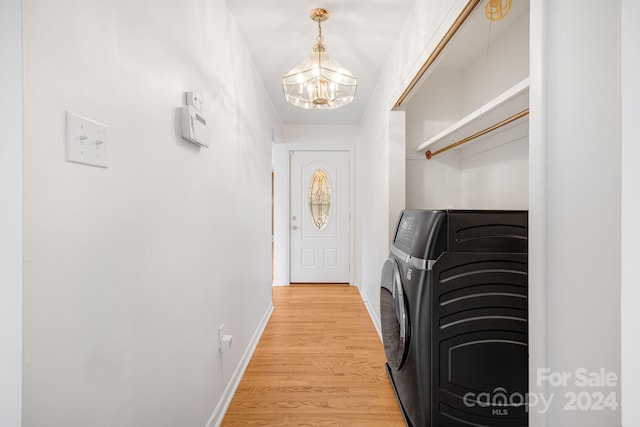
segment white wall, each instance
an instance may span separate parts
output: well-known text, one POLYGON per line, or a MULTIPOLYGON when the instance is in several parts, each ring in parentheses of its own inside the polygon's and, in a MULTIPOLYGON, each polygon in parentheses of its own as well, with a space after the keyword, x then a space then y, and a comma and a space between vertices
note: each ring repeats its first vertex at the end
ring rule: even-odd
MULTIPOLYGON (((429 159, 407 159, 407 208, 424 209, 528 209, 528 137, 520 137, 510 142, 485 150, 469 152, 449 151, 429 159)), ((474 146, 474 151, 479 146, 474 146)), ((525 122, 522 126, 528 126, 525 122)))
POLYGON ((424 159, 407 159, 406 170, 406 207, 412 209, 434 209, 461 208, 461 194, 462 176, 460 168, 461 161, 457 152, 447 152, 428 160, 424 159), (426 166, 425 162, 430 162, 426 166))
POLYGON ((640 296, 640 272, 637 267, 637 263, 640 258, 640 249, 637 243, 640 239, 640 194, 637 189, 640 178, 640 170, 637 166, 637 161, 640 157, 640 147, 637 142, 640 131, 640 123, 637 119, 640 115, 640 82, 637 77, 640 73, 640 59, 637 54, 640 43, 640 29, 637 24, 640 19, 640 3, 634 0, 621 0, 621 65, 622 79, 621 83, 622 111, 622 244, 621 301, 622 323, 621 327, 622 353, 621 367, 622 373, 621 393, 622 413, 622 426, 629 427, 640 425, 640 407, 637 403, 640 399, 640 364, 640 343, 638 339, 638 325, 640 325, 640 311, 637 306, 640 296))
POLYGON ((450 152, 435 157, 430 160, 425 159, 424 152, 416 152, 415 148, 428 138, 438 133, 457 121, 462 117, 462 105, 460 101, 462 87, 459 82, 463 74, 458 70, 437 68, 430 73, 429 79, 418 88, 406 104, 406 207, 414 209, 423 208, 452 208, 461 206, 461 185, 460 158, 458 153, 450 152))
POLYGON ((416 147, 458 121, 464 116, 462 99, 463 95, 463 84, 463 74, 461 70, 443 67, 432 69, 428 77, 419 87, 405 104, 406 118, 406 158, 412 160, 425 160, 424 151, 417 152, 416 147))
POLYGON ((510 142, 487 147, 481 142, 459 151, 454 150, 437 155, 430 159, 407 159, 407 208, 426 209, 528 209, 528 137, 521 136, 527 133, 528 123, 525 122, 512 132, 516 137, 508 137, 509 130, 502 134, 501 138, 510 142))
MULTIPOLYGON (((360 279, 360 287, 363 297, 374 311, 373 316, 375 320, 379 319, 379 289, 380 271, 389 251, 391 229, 401 209, 405 208, 408 198, 404 184, 394 179, 400 173, 412 174, 416 171, 405 160, 407 152, 405 144, 399 144, 395 136, 397 132, 393 127, 400 118, 390 115, 394 103, 464 7, 467 1, 428 0, 416 2, 396 44, 389 57, 361 122, 361 135, 356 148, 356 186, 358 190, 356 202, 356 220, 359 246, 356 261, 360 279)), ((408 123, 409 116, 401 118, 408 123)), ((410 129, 407 124, 407 138, 410 129)))
POLYGON ((25 85, 24 184, 25 231, 24 242, 24 426, 206 426, 256 330, 271 306, 270 223, 271 131, 278 121, 235 25, 221 0, 162 1, 151 4, 143 0, 87 1, 24 0, 25 85), (109 168, 103 169, 65 162, 64 112, 69 110, 109 125, 109 168), (184 104, 184 91, 197 90, 204 95, 212 133, 211 148, 200 148, 179 138, 177 108, 184 104), (230 351, 222 355, 217 350, 217 328, 222 322, 234 341, 230 351))
POLYGON ((389 241, 393 240, 400 210, 406 206, 406 137, 406 113, 403 111, 391 111, 388 115, 387 135, 385 136, 387 155, 387 159, 385 171, 385 178, 388 195, 388 217, 387 232, 389 241))
POLYGON ((620 374, 620 238, 621 192, 620 188, 621 136, 620 132, 619 1, 602 8, 602 1, 562 1, 533 0, 532 7, 531 136, 530 261, 530 353, 531 379, 535 387, 537 368, 546 368, 554 372, 569 372, 572 376, 565 387, 546 387, 547 396, 556 395, 551 408, 542 416, 531 410, 532 425, 598 427, 620 425, 620 410, 566 410, 567 393, 614 393, 619 400, 621 387, 581 387, 575 383, 575 369, 583 368, 590 372, 605 371, 616 375, 620 374))
MULTIPOLYGON (((353 125, 285 125, 282 129, 281 141, 274 142, 272 149, 274 180, 274 271, 273 286, 287 286, 289 282, 289 174, 290 169, 289 154, 291 150, 340 150, 349 151, 352 156, 355 144, 359 137, 358 127, 353 125)), ((351 263, 354 264, 355 229, 351 226, 352 241, 351 263)), ((354 205, 354 179, 351 179, 352 208, 354 205)), ((350 283, 356 283, 355 272, 352 267, 350 283)), ((352 170, 350 175, 354 176, 354 166, 352 160, 351 164, 352 170)))
MULTIPOLYGON (((516 7, 518 14, 513 16, 509 15, 504 20, 496 22, 487 22, 487 31, 492 35, 487 47, 478 52, 464 68, 463 85, 461 92, 463 96, 463 106, 462 110, 465 115, 473 111, 493 98, 521 81, 529 75, 529 17, 530 5, 529 1, 520 0, 513 3, 513 15, 516 7)), ((481 9, 475 12, 482 15, 484 11, 481 9)), ((484 34, 478 35, 483 38, 488 37, 484 34)))
POLYGON ((461 159, 461 207, 467 209, 503 209, 526 210, 528 206, 528 135, 486 151, 479 152, 461 159))
MULTIPOLYGON (((381 267, 388 254, 389 192, 387 177, 388 161, 388 145, 384 129, 380 129, 380 125, 375 123, 368 124, 365 120, 362 130, 363 134, 356 150, 356 185, 358 189, 356 196, 356 225, 359 245, 357 249, 357 269, 360 279, 359 283, 361 295, 373 310, 373 319, 378 322, 377 328, 380 328, 379 321, 380 317, 379 306, 379 276, 381 267)), ((381 116, 380 120, 388 121, 387 116, 381 116)))
POLYGON ((7 0, 0 3, 0 57, 3 61, 0 69, 0 156, 0 344, 2 349, 0 353, 0 424, 4 427, 17 427, 21 425, 22 332, 22 105, 22 0, 7 0))

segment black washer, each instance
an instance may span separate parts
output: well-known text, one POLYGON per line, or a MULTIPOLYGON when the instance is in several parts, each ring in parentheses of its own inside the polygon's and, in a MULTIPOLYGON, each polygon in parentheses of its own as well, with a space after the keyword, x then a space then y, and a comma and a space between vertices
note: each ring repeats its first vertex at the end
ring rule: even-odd
POLYGON ((387 260, 384 264, 382 272, 382 281, 380 299, 382 322, 382 331, 384 348, 388 364, 395 369, 400 369, 403 365, 408 354, 410 333, 409 321, 409 317, 407 313, 403 286, 397 261, 392 258, 387 260))
POLYGON ((380 311, 387 370, 407 425, 418 427, 466 427, 470 426, 521 427, 528 426, 527 408, 517 396, 525 396, 528 390, 527 279, 528 216, 526 211, 418 210, 404 210, 399 217, 388 260, 384 263, 381 276, 380 311), (493 397, 488 406, 478 399, 478 395, 493 397))

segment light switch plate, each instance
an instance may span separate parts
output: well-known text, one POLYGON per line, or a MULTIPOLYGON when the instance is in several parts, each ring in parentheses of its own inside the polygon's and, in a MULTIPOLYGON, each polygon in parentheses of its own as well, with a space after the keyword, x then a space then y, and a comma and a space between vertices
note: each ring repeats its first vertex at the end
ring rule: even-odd
POLYGON ((67 111, 66 114, 66 123, 67 161, 106 168, 107 164, 108 129, 106 125, 90 120, 67 111))

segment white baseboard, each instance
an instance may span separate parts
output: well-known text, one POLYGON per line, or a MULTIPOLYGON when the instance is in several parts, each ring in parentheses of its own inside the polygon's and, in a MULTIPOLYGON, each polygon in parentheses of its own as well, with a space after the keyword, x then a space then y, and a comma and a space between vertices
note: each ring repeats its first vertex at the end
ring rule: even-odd
POLYGON ((280 287, 289 286, 289 283, 287 282, 273 282, 272 285, 274 287, 280 287))
POLYGON ((252 337, 250 342, 223 393, 206 426, 207 427, 219 427, 238 387, 245 371, 257 346, 274 309, 273 305, 271 302, 252 337))
POLYGON ((381 324, 380 320, 372 306, 370 304, 366 295, 362 292, 362 288, 358 285, 357 287, 359 291, 362 300, 367 310, 380 339, 382 342, 381 324))

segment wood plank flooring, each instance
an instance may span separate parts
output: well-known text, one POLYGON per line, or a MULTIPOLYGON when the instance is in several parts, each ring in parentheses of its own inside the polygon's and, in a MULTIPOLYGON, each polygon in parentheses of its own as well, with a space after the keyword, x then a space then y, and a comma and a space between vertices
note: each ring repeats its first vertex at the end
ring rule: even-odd
POLYGON ((400 427, 405 425, 384 367, 385 359, 383 347, 356 288, 346 285, 295 285, 273 288, 274 311, 226 414, 221 426, 335 426, 400 427))

